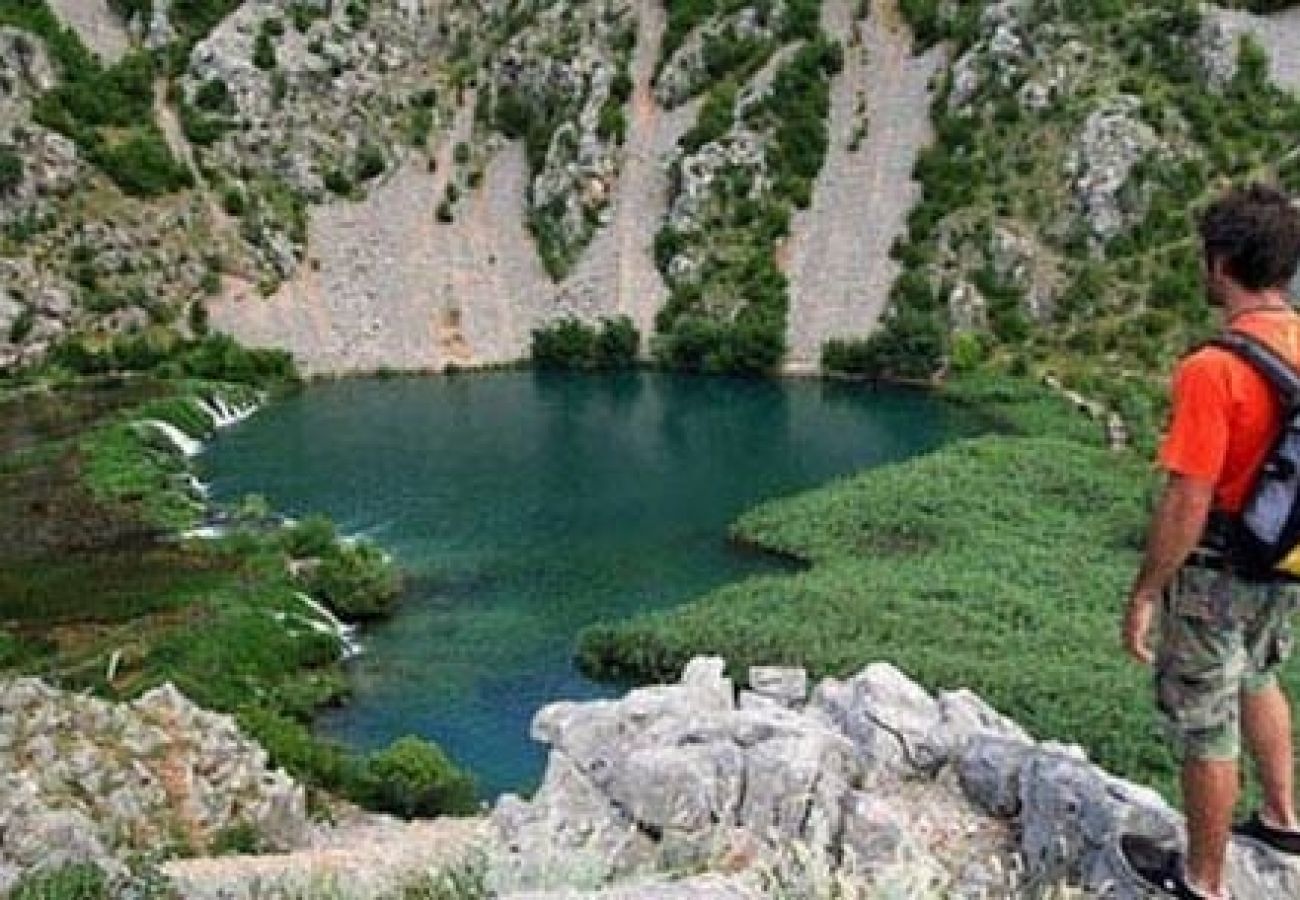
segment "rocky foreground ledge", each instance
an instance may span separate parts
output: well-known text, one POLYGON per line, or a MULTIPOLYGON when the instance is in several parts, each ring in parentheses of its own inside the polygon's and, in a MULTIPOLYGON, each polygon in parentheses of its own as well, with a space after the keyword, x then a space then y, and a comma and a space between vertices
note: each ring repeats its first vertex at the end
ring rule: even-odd
MULTIPOLYGON (((932 696, 888 664, 873 664, 848 681, 827 679, 811 690, 802 669, 756 668, 738 693, 718 658, 697 658, 687 666, 679 684, 634 689, 621 700, 551 704, 535 717, 533 737, 551 746, 547 772, 532 800, 504 796, 487 819, 405 823, 368 816, 332 826, 308 821, 299 786, 266 766, 265 754, 239 734, 230 718, 203 712, 168 687, 120 707, 23 680, 0 685, 0 896, 23 872, 88 859, 114 872, 140 847, 183 833, 198 852, 234 822, 254 826, 278 855, 177 860, 163 867, 182 897, 513 897, 517 900, 886 897, 907 898, 1144 897, 1115 853, 1116 835, 1127 830, 1180 840, 1181 818, 1154 792, 1116 778, 1088 762, 1080 748, 1038 742, 967 690, 932 696)), ((1300 897, 1300 869, 1252 845, 1232 851, 1235 900, 1300 897)))

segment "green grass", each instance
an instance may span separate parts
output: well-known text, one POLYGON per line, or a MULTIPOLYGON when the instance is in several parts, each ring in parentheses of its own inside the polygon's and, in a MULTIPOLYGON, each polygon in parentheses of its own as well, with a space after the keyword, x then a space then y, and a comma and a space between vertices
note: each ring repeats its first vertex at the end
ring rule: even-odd
POLYGON ((1118 621, 1125 593, 1138 562, 1142 522, 1152 484, 1146 468, 1136 460, 1064 439, 993 436, 959 443, 920 459, 848 479, 809 494, 763 506, 741 518, 735 533, 745 541, 811 562, 809 571, 790 576, 762 576, 725 587, 684 608, 590 630, 582 639, 582 660, 587 671, 638 679, 674 677, 685 660, 698 653, 721 653, 738 673, 751 664, 784 663, 806 665, 815 676, 852 674, 875 659, 891 661, 930 688, 970 687, 1041 737, 1077 741, 1116 772, 1166 785, 1171 765, 1154 727, 1149 675, 1129 662, 1118 646, 1118 621))

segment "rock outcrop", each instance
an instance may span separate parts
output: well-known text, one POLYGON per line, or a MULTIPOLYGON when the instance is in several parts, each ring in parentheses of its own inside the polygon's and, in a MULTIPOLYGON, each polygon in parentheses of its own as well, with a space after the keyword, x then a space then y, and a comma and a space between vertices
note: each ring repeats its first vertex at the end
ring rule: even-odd
MULTIPOLYGON (((1097 896, 1138 899, 1144 895, 1116 852, 1118 835, 1129 831, 1172 842, 1180 840, 1180 818, 1156 793, 1110 775, 1088 761, 1082 749, 1037 741, 967 690, 931 695, 888 664, 873 664, 849 680, 826 679, 805 696, 806 678, 800 669, 763 669, 750 672, 751 689, 737 693, 719 658, 697 658, 687 666, 679 684, 636 689, 621 700, 554 704, 537 714, 533 736, 552 748, 544 782, 531 801, 503 797, 492 817, 499 843, 493 875, 506 890, 550 890, 524 896, 674 897, 679 896, 821 896, 833 884, 850 896, 1019 897, 1061 884, 1097 896), (666 874, 710 871, 702 881, 664 882, 666 874), (588 895, 580 888, 612 881, 617 887, 588 895)), ((1234 898, 1293 897, 1300 888, 1300 872, 1252 845, 1233 848, 1234 898)))
POLYGON ((54 689, 33 678, 0 683, 0 896, 24 874, 77 863, 94 863, 111 874, 122 874, 128 858, 168 852, 202 852, 231 829, 247 830, 267 847, 297 847, 310 832, 304 790, 282 772, 268 768, 266 752, 242 735, 232 718, 198 709, 169 684, 149 692, 133 703, 120 705, 54 689))
MULTIPOLYGON (((552 704, 536 714, 533 736, 551 747, 545 778, 532 799, 504 796, 488 818, 403 822, 353 811, 332 824, 308 823, 301 787, 266 766, 265 753, 242 736, 229 718, 197 709, 168 685, 122 706, 56 690, 30 678, 0 684, 0 894, 24 874, 84 861, 125 877, 125 861, 137 855, 204 850, 231 828, 251 829, 268 854, 166 861, 162 870, 185 897, 309 896, 311 891, 376 900, 442 884, 523 900, 595 897, 624 900, 848 896, 999 898, 1070 896, 1145 900, 1116 850, 1120 833, 1137 833, 1174 844, 1182 840, 1180 817, 1154 792, 1114 777, 1088 761, 1083 749, 1035 740, 968 690, 930 694, 889 664, 875 663, 846 680, 826 679, 811 688, 801 668, 752 668, 747 689, 737 691, 719 658, 696 658, 677 684, 639 688, 616 700, 552 704)), ((1300 869, 1252 843, 1232 847, 1232 887, 1235 900, 1271 900, 1300 893, 1300 869)))
POLYGON ((1235 9, 1222 9, 1212 5, 1207 12, 1207 23, 1199 50, 1203 66, 1212 85, 1226 84, 1236 70, 1237 41, 1243 36, 1248 36, 1259 43, 1269 56, 1271 78, 1280 86, 1293 91, 1300 90, 1300 8, 1290 8, 1267 15, 1258 15, 1235 9))

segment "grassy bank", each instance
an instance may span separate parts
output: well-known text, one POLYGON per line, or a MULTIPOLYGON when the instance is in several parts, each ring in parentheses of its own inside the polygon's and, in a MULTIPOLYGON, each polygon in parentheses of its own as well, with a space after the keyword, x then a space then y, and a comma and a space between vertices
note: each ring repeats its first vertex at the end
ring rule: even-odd
POLYGON ((601 676, 651 680, 675 678, 683 662, 696 653, 722 653, 739 675, 750 664, 783 663, 805 665, 817 676, 852 674, 875 659, 893 662, 932 689, 971 687, 1040 737, 1079 742, 1101 763, 1120 773, 1170 790, 1173 766, 1156 729, 1148 674, 1121 654, 1118 635, 1119 614, 1139 557, 1144 522, 1156 481, 1142 454, 1111 452, 1101 446, 1100 428, 1028 382, 985 379, 959 383, 950 390, 954 399, 983 411, 1003 433, 963 441, 912 461, 850 477, 809 493, 769 503, 745 515, 734 528, 737 538, 809 562, 809 570, 793 575, 763 576, 728 585, 684 607, 590 629, 582 638, 579 657, 584 670, 601 676))
POLYGON ((181 538, 213 511, 194 489, 188 460, 153 421, 169 423, 195 438, 210 437, 213 424, 198 402, 217 396, 234 405, 291 386, 282 379, 242 381, 116 375, 89 379, 49 372, 4 385, 0 398, 0 674, 36 674, 64 688, 87 689, 110 699, 128 699, 169 680, 203 707, 235 714, 250 734, 264 744, 274 760, 310 785, 381 810, 423 815, 474 808, 473 783, 433 745, 408 740, 376 754, 360 755, 315 739, 308 728, 315 709, 346 698, 347 684, 340 664, 342 637, 307 599, 319 600, 345 621, 358 622, 387 614, 400 594, 400 576, 389 560, 372 546, 341 541, 329 521, 316 517, 284 528, 256 497, 222 514, 229 526, 225 536, 210 541, 181 538))

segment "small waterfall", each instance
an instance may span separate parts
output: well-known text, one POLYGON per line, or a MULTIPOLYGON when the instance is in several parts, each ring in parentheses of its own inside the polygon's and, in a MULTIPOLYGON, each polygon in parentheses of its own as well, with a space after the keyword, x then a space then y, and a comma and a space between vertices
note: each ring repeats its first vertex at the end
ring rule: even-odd
POLYGON ((203 448, 203 443, 191 437, 173 424, 157 419, 142 420, 142 424, 150 426, 165 435, 174 446, 186 457, 193 457, 199 454, 203 448))
POLYGON ((218 540, 224 537, 229 533, 229 529, 225 525, 215 524, 206 524, 185 531, 181 533, 181 539, 212 540, 218 540))
POLYGON ((200 480, 191 472, 186 472, 179 476, 179 480, 183 483, 193 496, 202 499, 206 499, 210 493, 210 487, 200 480))
POLYGON ((205 398, 201 397, 195 399, 196 405, 212 420, 214 427, 220 428, 222 419, 220 412, 205 398))
POLYGON ((228 403, 224 397, 214 393, 210 399, 200 398, 196 400, 197 405, 205 412, 212 421, 214 426, 219 429, 233 426, 245 420, 255 413, 260 406, 256 400, 243 405, 228 403))
POLYGON ((360 654, 364 648, 355 637, 356 627, 341 622, 332 611, 305 593, 299 592, 296 596, 315 613, 318 618, 308 620, 311 626, 322 633, 327 633, 337 638, 342 648, 342 658, 346 660, 360 654))

